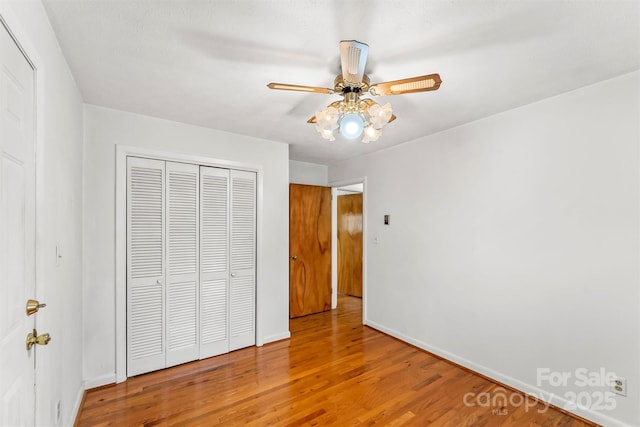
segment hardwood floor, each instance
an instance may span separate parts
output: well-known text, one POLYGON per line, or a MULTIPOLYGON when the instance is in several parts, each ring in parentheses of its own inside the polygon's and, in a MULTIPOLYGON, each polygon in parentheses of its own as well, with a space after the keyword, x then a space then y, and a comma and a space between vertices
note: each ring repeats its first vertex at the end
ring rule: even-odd
MULTIPOLYGON (((292 339, 269 344, 261 348, 253 347, 212 358, 132 378, 120 384, 87 391, 77 422, 78 426, 235 425, 263 426, 267 425, 290 426, 354 425, 515 426, 584 426, 589 425, 554 408, 544 411, 544 406, 503 388, 497 384, 361 324, 361 299, 341 296, 337 310, 290 320, 292 339), (506 405, 464 405, 467 392, 494 398, 505 395, 506 405)), ((466 403, 486 402, 467 394, 466 403)))

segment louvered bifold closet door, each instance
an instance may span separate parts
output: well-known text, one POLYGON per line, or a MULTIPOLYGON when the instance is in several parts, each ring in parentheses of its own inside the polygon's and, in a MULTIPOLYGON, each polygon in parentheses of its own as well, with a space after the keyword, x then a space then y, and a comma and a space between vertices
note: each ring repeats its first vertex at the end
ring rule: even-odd
POLYGON ((200 345, 200 359, 229 352, 229 325, 228 321, 229 277, 229 170, 209 167, 200 166, 200 240, 201 244, 200 259, 200 272, 201 294, 200 307, 201 312, 200 321, 201 338, 200 345))
POLYGON ((256 174, 252 172, 230 170, 231 186, 230 198, 231 202, 230 259, 230 339, 230 351, 255 344, 255 288, 256 266, 256 174))
POLYGON ((127 375, 131 376, 165 367, 164 298, 164 241, 165 161, 160 161, 128 157, 127 162, 127 375))
POLYGON ((199 165, 166 162, 167 183, 166 190, 166 231, 166 339, 166 367, 198 359, 199 352, 198 327, 199 308, 198 259, 198 241, 199 165))

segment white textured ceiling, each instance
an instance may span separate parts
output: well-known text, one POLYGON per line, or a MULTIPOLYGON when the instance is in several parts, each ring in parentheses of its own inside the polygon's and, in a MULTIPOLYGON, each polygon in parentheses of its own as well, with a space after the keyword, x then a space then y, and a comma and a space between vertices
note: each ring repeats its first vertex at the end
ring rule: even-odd
POLYGON ((640 2, 608 0, 434 0, 352 1, 292 0, 42 0, 85 102, 290 144, 291 159, 327 164, 407 141, 622 74, 640 69, 640 2), (344 39, 355 39, 370 45, 367 71, 373 83, 439 72, 443 81, 440 91, 377 98, 378 103, 391 102, 398 119, 386 127, 381 138, 370 145, 338 139, 333 144, 321 138, 306 120, 339 96, 268 90, 266 83, 276 82, 329 87, 340 70, 338 43, 344 39))

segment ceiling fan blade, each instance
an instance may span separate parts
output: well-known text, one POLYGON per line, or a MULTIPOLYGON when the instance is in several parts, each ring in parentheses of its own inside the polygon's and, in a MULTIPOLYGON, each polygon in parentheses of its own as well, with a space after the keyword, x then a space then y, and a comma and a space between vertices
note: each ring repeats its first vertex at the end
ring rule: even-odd
POLYGON ((442 81, 438 73, 428 75, 392 81, 374 84, 369 88, 369 92, 374 96, 385 95, 390 95, 437 90, 439 88, 442 81))
POLYGON ((286 90, 304 92, 308 92, 326 94, 333 94, 334 90, 333 89, 318 87, 297 85, 278 83, 270 83, 267 85, 270 89, 279 90, 286 90))
POLYGON ((357 86, 361 83, 365 71, 365 67, 368 54, 368 45, 354 40, 349 41, 340 41, 340 49, 343 80, 348 85, 357 86))

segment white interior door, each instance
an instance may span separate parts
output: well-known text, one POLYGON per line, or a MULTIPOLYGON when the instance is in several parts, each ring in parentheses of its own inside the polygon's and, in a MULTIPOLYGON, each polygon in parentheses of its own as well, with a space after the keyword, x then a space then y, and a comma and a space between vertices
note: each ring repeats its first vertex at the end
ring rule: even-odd
POLYGON ((4 27, 0 24, 0 333, 0 426, 32 426, 34 422, 35 390, 34 365, 36 346, 27 351, 25 344, 27 334, 34 329, 34 316, 27 317, 25 310, 26 301, 35 296, 35 126, 34 71, 4 27))
POLYGON ((229 294, 228 290, 229 266, 228 248, 229 242, 229 170, 202 166, 200 170, 201 193, 200 206, 200 244, 201 316, 200 330, 201 328, 200 359, 229 352, 228 326, 228 304, 229 294))
POLYGON ((127 375, 131 376, 224 353, 255 344, 256 218, 256 173, 148 159, 127 157, 127 375))
POLYGON ((230 265, 230 296, 229 300, 230 336, 230 350, 247 347, 255 344, 255 293, 256 271, 256 174, 252 172, 231 170, 231 192, 230 196, 231 202, 230 265))
POLYGON ((165 162, 161 161, 129 157, 127 161, 127 338, 127 372, 129 376, 164 368, 166 347, 165 343, 164 308, 166 299, 164 282, 165 272, 165 247, 164 243, 165 211, 165 162))
POLYGON ((166 240, 167 244, 166 299, 166 333, 167 337, 166 366, 168 367, 198 359, 199 351, 198 328, 199 308, 198 267, 198 258, 199 215, 198 211, 199 197, 199 165, 166 162, 167 186, 167 209, 166 240))

